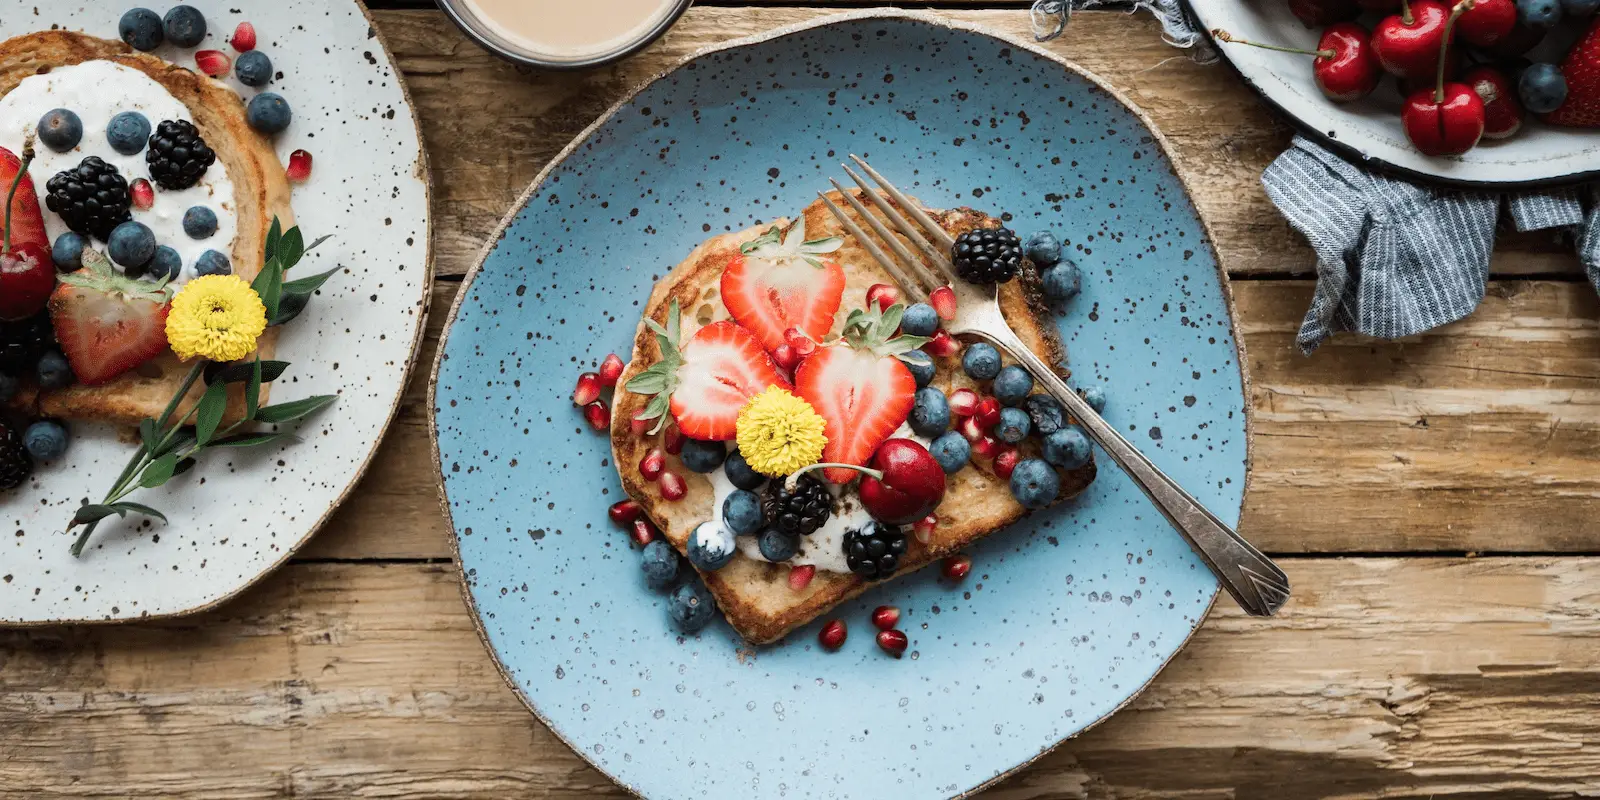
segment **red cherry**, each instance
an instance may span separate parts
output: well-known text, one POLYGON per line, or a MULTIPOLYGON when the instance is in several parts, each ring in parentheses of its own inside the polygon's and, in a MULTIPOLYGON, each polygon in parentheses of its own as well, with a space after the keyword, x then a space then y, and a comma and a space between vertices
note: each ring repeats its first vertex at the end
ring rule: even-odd
POLYGON ((1408 95, 1401 117, 1406 134, 1414 146, 1425 155, 1434 156, 1458 155, 1466 152, 1476 145, 1485 131, 1486 112, 1483 101, 1471 87, 1464 83, 1444 83, 1441 93, 1435 90, 1421 90, 1408 95))
POLYGON ((56 272, 49 254, 39 243, 13 243, 8 253, 0 254, 0 320, 18 320, 32 317, 43 309, 56 284, 56 272))
POLYGON ((1400 0, 1357 0, 1357 4, 1362 8, 1366 10, 1384 12, 1391 11, 1400 6, 1400 0))
POLYGON ((1374 54, 1369 32, 1358 23, 1344 22, 1329 26, 1318 41, 1319 54, 1313 63, 1313 76, 1319 88, 1329 99, 1340 102, 1348 102, 1367 96, 1376 88, 1382 75, 1380 66, 1374 54))
POLYGON ((881 444, 868 465, 882 477, 868 473, 863 476, 858 491, 864 508, 877 520, 892 525, 911 524, 929 515, 944 498, 946 486, 945 474, 936 461, 921 444, 909 439, 892 438, 881 444))
POLYGON ((1335 23, 1354 19, 1361 11, 1361 7, 1353 0, 1288 0, 1289 10, 1309 28, 1319 28, 1335 23))
POLYGON ((1481 47, 1490 47, 1511 35, 1516 26, 1517 12, 1514 0, 1476 0, 1474 6, 1463 11, 1457 22, 1456 29, 1458 34, 1470 44, 1481 47))
POLYGON ((1472 87, 1485 105, 1485 137, 1495 139, 1509 138, 1519 131, 1524 118, 1524 110, 1521 106, 1514 88, 1503 72, 1491 66, 1481 66, 1467 72, 1462 82, 1472 87))
POLYGON ((1381 66, 1390 73, 1403 78, 1429 76, 1436 69, 1446 37, 1445 25, 1451 14, 1450 9, 1438 0, 1415 0, 1400 14, 1386 17, 1374 27, 1371 37, 1372 50, 1381 66))

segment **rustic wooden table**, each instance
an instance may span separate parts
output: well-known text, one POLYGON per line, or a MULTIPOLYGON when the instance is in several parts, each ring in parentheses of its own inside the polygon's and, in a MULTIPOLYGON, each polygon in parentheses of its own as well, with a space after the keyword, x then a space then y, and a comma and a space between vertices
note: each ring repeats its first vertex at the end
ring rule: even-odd
MULTIPOLYGON (((1295 599, 1275 620, 1246 619, 1224 599, 1183 654, 1128 709, 994 789, 991 796, 1017 798, 1473 796, 1567 797, 1600 793, 1600 534, 1600 303, 1555 235, 1503 237, 1485 304, 1467 321, 1397 343, 1339 337, 1308 360, 1293 349, 1294 332, 1310 297, 1313 255, 1267 202, 1257 178, 1291 132, 1226 66, 1198 67, 1168 48, 1144 15, 1078 13, 1065 37, 1049 46, 1103 76, 1145 109, 1175 145, 1229 265, 1251 372, 1256 425, 1254 477, 1240 529, 1281 560, 1295 584, 1295 599)), ((444 312, 488 233, 546 160, 623 92, 699 46, 826 13, 823 7, 696 7, 660 44, 614 68, 558 76, 517 70, 484 54, 431 9, 376 10, 378 26, 407 76, 422 122, 435 180, 437 280, 428 339, 398 420, 361 489, 302 554, 242 598, 210 614, 163 623, 0 632, 0 796, 325 797, 618 796, 624 794, 537 723, 502 682, 475 634, 459 592, 425 432, 425 385, 444 312)), ((943 13, 1024 37, 1026 10, 946 3, 943 13)))

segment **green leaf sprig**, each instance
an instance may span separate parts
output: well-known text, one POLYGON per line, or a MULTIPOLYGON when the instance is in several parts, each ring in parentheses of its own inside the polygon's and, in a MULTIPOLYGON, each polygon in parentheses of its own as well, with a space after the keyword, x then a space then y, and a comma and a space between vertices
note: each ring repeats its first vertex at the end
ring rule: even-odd
MULTIPOLYGON (((260 406, 261 386, 282 376, 290 366, 288 362, 261 359, 259 353, 251 363, 222 363, 198 359, 160 416, 142 420, 138 428, 140 445, 101 502, 79 506, 66 530, 80 529, 69 551, 78 557, 98 525, 109 517, 125 518, 130 512, 168 521, 164 514, 151 506, 125 499, 135 491, 157 488, 194 467, 199 456, 209 449, 258 447, 295 438, 289 432, 256 430, 259 424, 280 425, 305 418, 337 401, 337 395, 322 395, 274 405, 260 406), (245 414, 238 421, 222 426, 228 404, 228 386, 244 383, 245 414), (181 415, 177 409, 200 380, 207 386, 199 401, 181 415)), ((262 299, 269 327, 292 321, 307 307, 312 296, 338 269, 301 279, 286 280, 286 274, 308 252, 329 238, 324 236, 306 246, 298 226, 283 232, 280 221, 274 218, 267 237, 264 266, 250 286, 262 299)))
POLYGON ((637 418, 643 420, 656 419, 656 425, 647 432, 652 435, 662 430, 669 415, 671 394, 677 388, 677 372, 684 362, 678 344, 681 331, 681 312, 679 302, 675 299, 669 304, 666 327, 647 317, 643 323, 655 334, 662 354, 661 360, 631 378, 624 387, 629 392, 644 395, 654 395, 637 418))

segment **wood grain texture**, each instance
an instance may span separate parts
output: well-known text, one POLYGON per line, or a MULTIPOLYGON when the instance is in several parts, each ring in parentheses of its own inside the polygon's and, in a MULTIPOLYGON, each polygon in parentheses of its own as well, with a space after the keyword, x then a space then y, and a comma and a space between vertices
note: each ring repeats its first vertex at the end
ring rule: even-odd
MULTIPOLYGON (((747 8, 696 7, 663 40, 617 66, 581 73, 541 73, 515 67, 487 54, 432 11, 381 11, 374 15, 407 80, 420 113, 435 179, 438 275, 464 274, 506 210, 553 155, 625 93, 699 48, 830 13, 840 9, 775 7, 747 8)), ((1144 109, 1171 140, 1197 194, 1196 203, 1211 222, 1230 269, 1237 273, 1309 273, 1315 266, 1311 250, 1270 205, 1258 181, 1263 168, 1289 143, 1292 128, 1258 99, 1228 66, 1198 66, 1162 41, 1159 28, 1149 16, 1112 11, 1076 12, 1065 36, 1046 45, 1106 79, 1144 109)), ((1577 261, 1556 233, 1505 236, 1491 266, 1499 274, 1578 273, 1577 261)), ((938 13, 1025 40, 1031 39, 1025 9, 947 10, 938 13)))
MULTIPOLYGON (((1114 718, 992 791, 995 798, 1297 798, 1473 796, 1553 798, 1600 792, 1600 730, 1592 711, 1600 701, 1599 559, 1303 559, 1286 565, 1298 592, 1281 617, 1249 620, 1225 602, 1151 689, 1114 718)), ((524 710, 490 662, 465 614, 451 565, 291 565, 232 607, 191 620, 137 626, 0 633, 0 797, 160 796, 169 798, 350 797, 422 798, 623 796, 524 710)))

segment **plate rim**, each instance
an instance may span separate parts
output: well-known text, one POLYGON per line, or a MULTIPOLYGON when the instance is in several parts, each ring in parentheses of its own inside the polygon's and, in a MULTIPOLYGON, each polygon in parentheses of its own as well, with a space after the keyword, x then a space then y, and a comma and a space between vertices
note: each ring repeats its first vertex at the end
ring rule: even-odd
MULTIPOLYGON (((534 718, 565 746, 610 781, 635 797, 646 797, 639 788, 624 782, 573 742, 545 716, 518 684, 491 641, 465 573, 460 547, 460 534, 452 515, 439 446, 437 399, 439 373, 445 360, 450 337, 462 306, 484 265, 503 240, 508 229, 553 172, 637 96, 689 64, 707 56, 759 44, 842 23, 874 19, 903 20, 988 37, 1053 62, 1104 91, 1138 118, 1167 158, 1185 196, 1193 208, 1213 257, 1226 310, 1241 382, 1241 411, 1244 423, 1245 448, 1240 507, 1241 517, 1253 478, 1254 432, 1251 380, 1230 280, 1210 222, 1195 203, 1190 177, 1167 137, 1132 99, 1093 72, 1041 46, 979 24, 951 18, 933 12, 898 8, 870 8, 827 14, 698 48, 674 60, 669 66, 642 79, 580 132, 545 164, 486 239, 477 259, 465 274, 445 318, 428 383, 428 427, 440 506, 447 526, 459 591, 477 636, 503 682, 534 718)), ((1073 732, 953 798, 960 800, 973 797, 1037 762, 1067 742, 1094 729, 1137 699, 1188 645, 1214 609, 1222 587, 1212 587, 1210 601, 1178 644, 1148 678, 1108 711, 1073 732)))
POLYGON ((118 625, 138 624, 187 617, 214 610, 232 601, 256 586, 283 566, 320 531, 362 482, 394 423, 416 369, 431 310, 432 291, 435 275, 435 257, 432 172, 428 151, 413 96, 386 38, 369 9, 359 0, 345 0, 362 14, 395 77, 417 138, 419 153, 415 169, 421 172, 425 203, 423 225, 427 240, 418 318, 399 387, 384 423, 350 480, 326 511, 310 525, 298 540, 283 548, 278 558, 222 595, 208 601, 185 608, 134 617, 74 619, 62 618, 23 620, 0 618, 0 629, 25 629, 68 625, 106 627, 118 625))

